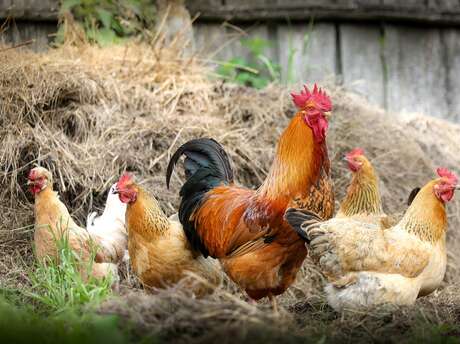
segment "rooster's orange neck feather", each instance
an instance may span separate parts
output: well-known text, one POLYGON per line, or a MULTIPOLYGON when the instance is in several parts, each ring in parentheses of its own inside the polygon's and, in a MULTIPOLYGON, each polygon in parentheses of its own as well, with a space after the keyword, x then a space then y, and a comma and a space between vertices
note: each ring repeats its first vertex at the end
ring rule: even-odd
MULTIPOLYGON (((259 195, 268 199, 274 200, 282 198, 288 200, 295 196, 300 192, 307 192, 311 184, 316 182, 323 164, 328 162, 326 142, 318 143, 316 142, 311 129, 304 121, 301 114, 297 113, 292 120, 281 136, 278 144, 276 156, 268 175, 266 179, 258 191, 259 195)), ((329 166, 326 166, 326 173, 329 173, 329 166)))
POLYGON ((445 208, 445 204, 436 197, 433 191, 434 183, 434 180, 423 187, 419 192, 406 212, 400 224, 408 231, 417 235, 420 239, 434 243, 440 239, 447 230, 447 217, 445 208))

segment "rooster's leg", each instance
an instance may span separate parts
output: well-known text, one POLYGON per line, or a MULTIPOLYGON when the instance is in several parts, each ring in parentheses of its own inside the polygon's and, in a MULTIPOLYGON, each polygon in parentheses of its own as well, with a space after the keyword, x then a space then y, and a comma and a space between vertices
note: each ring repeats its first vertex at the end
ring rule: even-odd
POLYGON ((257 301, 251 298, 249 298, 247 302, 248 302, 248 304, 255 306, 257 306, 258 302, 257 304, 257 301))
POLYGON ((268 296, 272 304, 273 310, 273 311, 277 316, 278 314, 278 308, 276 298, 272 293, 269 293, 268 296))

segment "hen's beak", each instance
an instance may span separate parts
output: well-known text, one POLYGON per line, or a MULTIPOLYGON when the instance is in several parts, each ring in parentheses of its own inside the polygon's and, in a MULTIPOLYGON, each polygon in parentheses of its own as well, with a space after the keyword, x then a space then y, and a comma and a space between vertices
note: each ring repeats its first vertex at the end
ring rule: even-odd
POLYGON ((35 184, 33 183, 35 182, 29 179, 27 181, 27 185, 35 184))
POLYGON ((113 194, 119 194, 119 191, 116 187, 113 192, 113 194))
POLYGON ((331 116, 331 112, 325 112, 323 113, 325 117, 330 117, 331 116))

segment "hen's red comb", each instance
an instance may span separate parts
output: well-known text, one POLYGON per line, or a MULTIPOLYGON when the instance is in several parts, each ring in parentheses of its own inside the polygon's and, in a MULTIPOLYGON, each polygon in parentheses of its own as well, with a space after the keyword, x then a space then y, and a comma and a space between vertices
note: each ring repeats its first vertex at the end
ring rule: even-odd
POLYGON ((361 156, 365 154, 363 149, 361 148, 354 148, 354 149, 350 151, 350 152, 345 155, 348 157, 350 157, 361 156))
POLYGON ((325 112, 331 111, 332 105, 330 99, 326 93, 322 89, 317 87, 315 82, 314 87, 312 93, 305 84, 304 86, 304 90, 301 90, 299 95, 293 92, 291 93, 292 99, 294 103, 299 109, 303 109, 306 106, 308 102, 313 102, 315 107, 319 110, 325 112))
POLYGON ((126 184, 133 181, 133 175, 130 173, 129 172, 125 172, 119 179, 117 183, 117 188, 120 189, 124 188, 126 184))
POLYGON ((447 178, 451 183, 456 185, 458 181, 458 177, 452 172, 446 168, 440 167, 438 168, 437 169, 437 174, 441 177, 447 178))
POLYGON ((36 178, 36 172, 35 168, 33 168, 29 171, 28 178, 30 180, 32 180, 36 178))

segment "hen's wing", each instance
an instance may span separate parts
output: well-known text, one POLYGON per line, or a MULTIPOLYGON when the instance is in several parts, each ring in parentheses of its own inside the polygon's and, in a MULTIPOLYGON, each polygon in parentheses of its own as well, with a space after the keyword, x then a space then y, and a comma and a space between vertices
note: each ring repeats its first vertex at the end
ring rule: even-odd
POLYGON ((310 248, 311 255, 319 261, 321 267, 327 271, 338 271, 333 265, 338 263, 342 272, 361 271, 373 271, 387 273, 396 273, 411 278, 418 276, 424 269, 429 262, 430 250, 430 245, 420 240, 413 235, 398 227, 394 227, 390 229, 383 229, 380 225, 366 224, 348 219, 334 219, 323 223, 306 228, 307 236, 311 239, 310 248))
MULTIPOLYGON (((312 223, 312 216, 305 214, 306 221, 294 229, 302 234, 309 242, 309 252, 312 258, 317 261, 320 267, 327 276, 335 279, 348 272, 357 271, 371 271, 387 273, 396 273, 410 278, 418 276, 424 269, 429 261, 431 247, 429 243, 424 242, 398 226, 386 229, 379 225, 360 222, 349 218, 336 218, 323 222, 312 223)), ((301 221, 297 219, 293 222, 293 212, 299 218, 303 212, 292 210, 288 210, 285 215, 289 223, 294 226, 301 221)))

